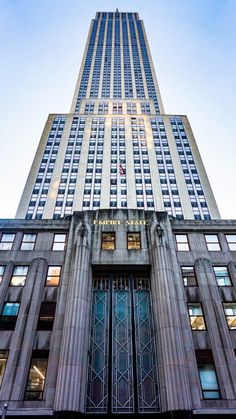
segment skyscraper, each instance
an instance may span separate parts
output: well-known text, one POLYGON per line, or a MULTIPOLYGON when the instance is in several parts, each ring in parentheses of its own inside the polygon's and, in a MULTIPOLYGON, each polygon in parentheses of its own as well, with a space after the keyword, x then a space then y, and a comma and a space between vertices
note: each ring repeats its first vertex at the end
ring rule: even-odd
POLYGON ((219 219, 219 213, 187 116, 165 114, 144 26, 137 13, 117 13, 98 13, 91 24, 80 71, 73 98, 70 114, 56 115, 49 115, 17 212, 17 218, 35 219, 46 218, 61 218, 76 211, 115 208, 124 208, 163 211, 179 219, 219 219))
POLYGON ((75 419, 82 417, 146 416, 164 419, 187 419, 236 417, 236 221, 221 219, 189 123, 184 115, 165 115, 143 24, 136 13, 117 13, 98 13, 92 22, 74 95, 70 114, 50 115, 47 122, 14 220, 0 220, 0 411, 12 417, 75 419))

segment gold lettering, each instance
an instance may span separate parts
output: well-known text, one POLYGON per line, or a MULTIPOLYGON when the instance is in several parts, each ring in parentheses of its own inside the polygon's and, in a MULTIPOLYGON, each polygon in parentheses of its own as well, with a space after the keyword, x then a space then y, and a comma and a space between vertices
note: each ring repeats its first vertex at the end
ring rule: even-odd
POLYGON ((93 220, 93 224, 96 225, 123 225, 121 224, 130 225, 148 225, 149 221, 147 220, 116 220, 110 219, 112 220, 93 220))

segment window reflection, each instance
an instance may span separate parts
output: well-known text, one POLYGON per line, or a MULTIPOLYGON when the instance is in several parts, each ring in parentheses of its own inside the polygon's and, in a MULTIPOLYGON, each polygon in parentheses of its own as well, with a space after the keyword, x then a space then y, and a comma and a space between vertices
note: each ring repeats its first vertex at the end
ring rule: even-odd
POLYGON ((1 350, 0 353, 0 386, 1 386, 4 375, 5 370, 7 362, 9 351, 1 350))
POLYGON ((26 391, 25 395, 25 399, 38 400, 43 398, 43 392, 45 384, 45 380, 46 376, 48 360, 48 351, 33 351, 33 354, 31 362, 30 369, 28 377, 26 391))
POLYGON ((102 235, 102 245, 101 243, 102 250, 114 250, 115 248, 115 233, 107 232, 103 232, 102 235))
POLYGON ((128 250, 140 250, 141 248, 141 237, 140 233, 128 233, 127 238, 127 246, 128 250))
POLYGON ((188 306, 189 315, 190 319, 191 329, 194 330, 205 330, 206 328, 203 313, 202 308, 200 303, 189 303, 188 306))

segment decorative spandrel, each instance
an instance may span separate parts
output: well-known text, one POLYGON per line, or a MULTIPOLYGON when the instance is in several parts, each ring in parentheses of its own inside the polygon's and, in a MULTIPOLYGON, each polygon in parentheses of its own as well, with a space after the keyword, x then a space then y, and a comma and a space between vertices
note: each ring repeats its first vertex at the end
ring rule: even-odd
POLYGON ((91 318, 91 325, 90 348, 89 356, 88 379, 87 411, 92 412, 107 413, 108 381, 108 325, 109 303, 109 294, 106 288, 106 280, 101 281, 94 281, 94 288, 92 309, 91 318))
POLYGON ((112 377, 113 381, 112 390, 112 411, 115 413, 129 413, 134 412, 133 378, 133 365, 132 361, 133 357, 132 348, 132 336, 130 291, 128 287, 128 280, 125 278, 119 282, 119 287, 116 287, 116 279, 114 279, 114 289, 112 297, 113 303, 112 330, 113 328, 112 337, 112 377))
POLYGON ((155 346, 153 331, 153 325, 151 307, 149 284, 145 279, 145 283, 143 280, 142 288, 138 286, 134 291, 134 314, 136 341, 137 367, 138 404, 139 410, 140 413, 149 412, 156 412, 159 408, 159 401, 157 383, 157 366, 155 346))

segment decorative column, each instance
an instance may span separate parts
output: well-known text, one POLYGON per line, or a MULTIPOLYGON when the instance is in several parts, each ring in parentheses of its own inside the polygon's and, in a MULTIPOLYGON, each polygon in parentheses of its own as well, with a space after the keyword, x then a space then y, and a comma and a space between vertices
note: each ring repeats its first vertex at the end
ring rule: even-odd
POLYGON ((236 384, 235 380, 236 374, 235 355, 233 347, 233 344, 225 317, 222 304, 222 296, 221 296, 213 273, 212 264, 208 258, 198 258, 195 263, 195 269, 197 273, 199 287, 201 295, 201 299, 203 306, 212 353, 214 354, 214 360, 218 375, 219 382, 223 399, 233 400, 236 396, 236 384))
POLYGON ((85 407, 86 391, 87 362, 89 338, 89 327, 91 296, 91 273, 90 262, 91 240, 91 231, 90 227, 87 223, 81 222, 77 227, 75 231, 73 243, 73 248, 70 265, 66 306, 62 340, 60 357, 56 391, 54 410, 59 411, 84 412, 85 407))
POLYGON ((167 217, 160 225, 157 221, 153 223, 150 230, 150 255, 152 266, 151 284, 152 288, 152 296, 155 326, 155 331, 157 346, 157 356, 159 375, 159 383, 161 411, 169 411, 182 410, 187 411, 191 410, 191 400, 188 377, 185 362, 184 351, 181 333, 181 327, 180 323, 178 301, 175 289, 175 275, 172 263, 170 247, 172 239, 172 230, 167 217))

